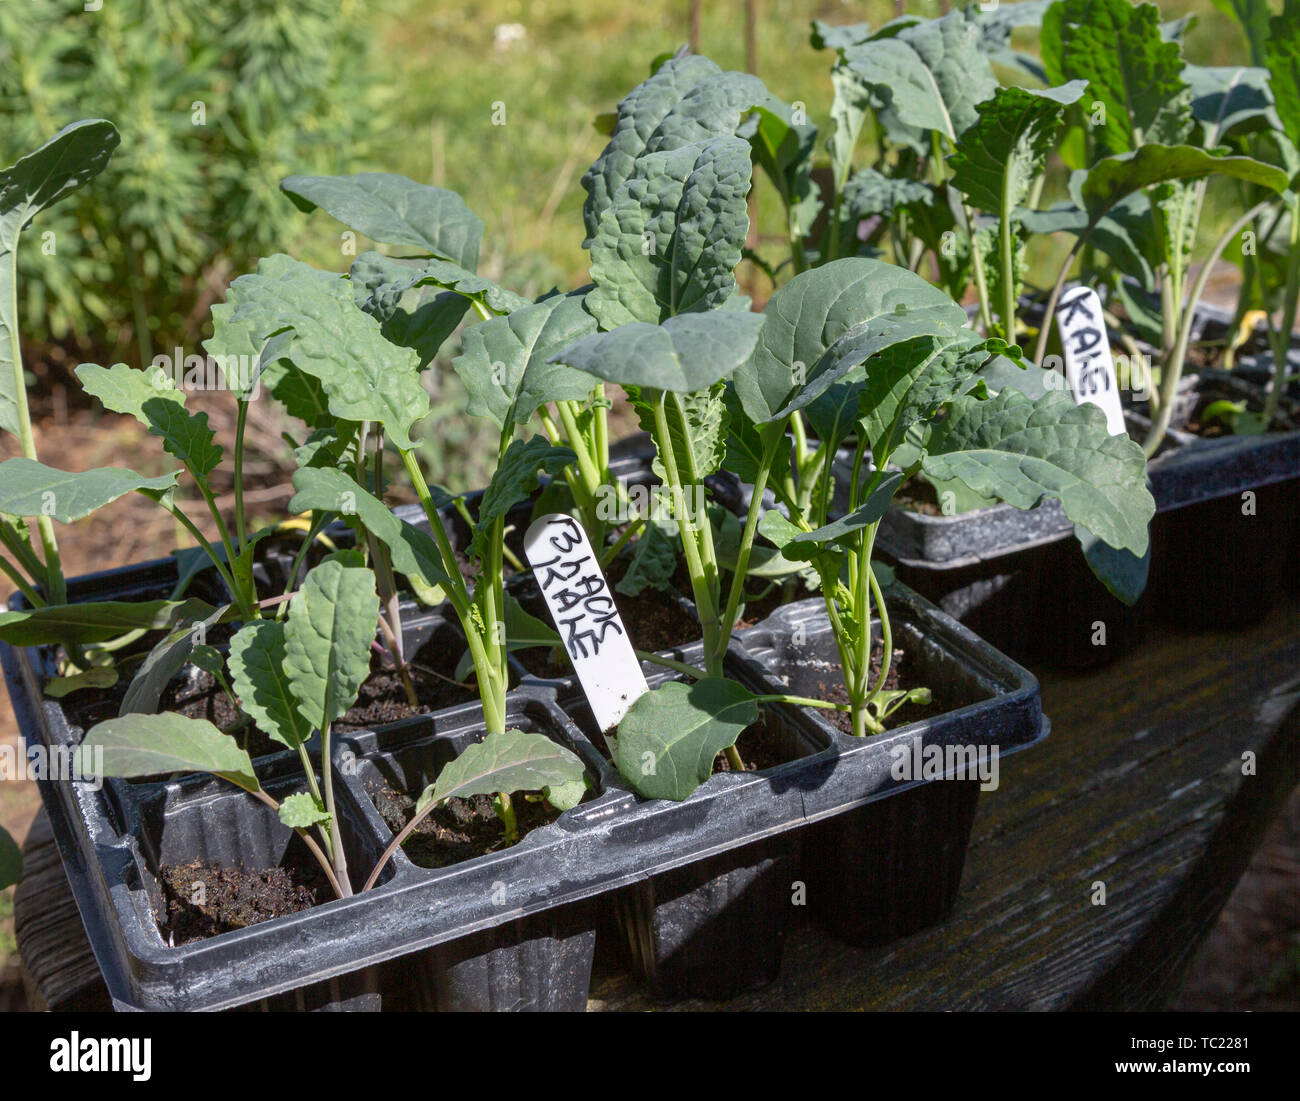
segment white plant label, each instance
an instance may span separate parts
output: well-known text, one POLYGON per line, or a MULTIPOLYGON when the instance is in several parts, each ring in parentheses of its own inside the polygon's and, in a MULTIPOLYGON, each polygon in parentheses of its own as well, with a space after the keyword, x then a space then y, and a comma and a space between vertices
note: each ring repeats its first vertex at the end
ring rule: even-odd
POLYGON ((1059 335, 1065 352, 1066 377, 1077 405, 1086 402, 1099 406, 1105 414, 1110 435, 1124 435, 1126 430, 1114 364, 1099 297, 1090 287, 1076 287, 1067 292, 1058 305, 1056 316, 1059 335))
POLYGON ((636 700, 649 690, 639 661, 619 615, 612 593, 585 531, 572 517, 562 514, 548 514, 537 519, 525 533, 524 551, 590 705, 599 730, 606 731, 615 728, 636 700))

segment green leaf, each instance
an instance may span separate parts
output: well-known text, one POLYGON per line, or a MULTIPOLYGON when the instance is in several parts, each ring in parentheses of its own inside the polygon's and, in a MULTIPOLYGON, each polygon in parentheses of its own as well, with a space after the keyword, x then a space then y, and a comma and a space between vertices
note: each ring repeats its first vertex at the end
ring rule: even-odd
POLYGON ((770 468, 775 471, 784 471, 790 467, 793 443, 780 424, 756 425, 746 414, 733 384, 728 384, 723 394, 726 411, 726 428, 725 455, 727 469, 744 481, 753 484, 764 461, 767 439, 774 433, 779 435, 776 454, 770 468))
POLYGON ((121 138, 112 124, 104 120, 81 120, 62 129, 41 146, 0 172, 0 331, 0 422, 0 429, 17 436, 21 433, 20 394, 25 384, 19 354, 16 253, 20 234, 39 212, 95 177, 106 165, 121 138))
POLYGON ((675 572, 677 564, 677 545, 674 537, 669 535, 654 517, 650 517, 646 522, 640 535, 631 546, 630 562, 626 571, 615 587, 618 593, 635 597, 647 589, 661 589, 667 587, 675 572))
POLYGON ((576 456, 570 448, 553 446, 542 436, 533 436, 529 441, 513 440, 502 457, 480 502, 477 520, 468 553, 479 560, 486 552, 494 521, 504 516, 518 503, 540 486, 539 471, 556 477, 569 465, 576 462, 576 456))
POLYGON ((307 829, 313 826, 327 824, 332 818, 322 803, 309 793, 303 792, 290 795, 281 802, 279 809, 279 819, 284 825, 294 829, 307 829))
POLYGON ((16 884, 21 880, 23 860, 21 849, 10 834, 0 827, 0 891, 16 884))
POLYGON ((1190 145, 1167 145, 1148 143, 1136 151, 1100 159, 1089 169, 1080 189, 1081 203, 1094 223, 1120 200, 1131 193, 1168 181, 1197 179, 1212 175, 1223 175, 1258 184, 1278 193, 1285 191, 1289 183, 1288 175, 1280 169, 1249 157, 1214 154, 1190 145))
POLYGON ((289 504, 289 511, 296 514, 311 510, 337 513, 346 519, 354 517, 364 529, 379 538, 390 550, 393 566, 400 572, 423 582, 426 587, 450 585, 441 555, 431 536, 395 515, 385 504, 363 489, 342 469, 327 467, 300 467, 292 477, 295 493, 289 504))
POLYGON ((59 470, 19 455, 0 463, 0 512, 13 516, 28 517, 47 515, 63 523, 71 523, 81 519, 132 491, 160 494, 175 488, 179 471, 150 479, 125 469, 104 467, 78 473, 59 470))
MULTIPOLYGON (((297 370, 318 382, 333 416, 348 421, 372 421, 382 424, 393 445, 403 450, 411 448, 410 427, 429 412, 429 399, 416 370, 418 355, 412 349, 400 348, 385 339, 379 322, 355 305, 348 281, 279 255, 259 262, 258 273, 242 276, 232 284, 230 295, 238 303, 228 321, 269 334, 292 328, 295 337, 280 356, 297 370)), ((279 380, 268 369, 267 384, 279 398, 279 380)))
POLYGON ((596 330, 596 321, 583 306, 583 295, 558 295, 514 310, 505 316, 488 319, 465 330, 461 354, 451 362, 469 392, 468 413, 487 417, 500 428, 511 422, 526 423, 539 406, 551 401, 582 401, 596 388, 597 380, 581 371, 549 362, 549 357, 596 330))
POLYGON ((638 163, 647 154, 671 150, 721 135, 734 135, 748 109, 766 100, 766 89, 756 77, 736 72, 724 72, 706 57, 692 54, 669 59, 618 104, 618 115, 608 145, 581 180, 588 193, 582 212, 588 240, 583 245, 589 248, 602 219, 622 185, 638 170, 638 163))
POLYGON ((91 363, 82 363, 74 370, 85 392, 98 399, 108 411, 132 416, 147 428, 151 425, 145 414, 145 403, 159 399, 172 402, 183 408, 187 399, 185 392, 176 388, 175 382, 171 375, 160 367, 154 366, 141 370, 120 362, 107 368, 91 363))
POLYGON ((544 735, 513 729, 504 733, 489 733, 484 740, 469 746, 443 768, 434 783, 425 789, 417 803, 417 815, 430 805, 452 798, 541 790, 550 787, 563 788, 583 781, 584 767, 577 756, 544 735))
POLYGON ((205 618, 188 622, 182 621, 153 648, 136 671, 123 698, 118 714, 126 714, 135 712, 152 713, 158 710, 159 700, 168 683, 183 667, 195 648, 206 636, 206 630, 224 618, 228 612, 228 606, 217 609, 205 618))
POLYGON ((798 274, 773 295, 761 317, 761 327, 753 355, 735 371, 735 388, 748 417, 759 424, 785 417, 804 390, 812 388, 802 405, 807 405, 872 352, 867 352, 856 363, 846 364, 837 376, 822 378, 837 360, 826 360, 827 353, 852 331, 857 347, 882 349, 894 340, 930 331, 931 322, 953 332, 968 321, 962 308, 920 276, 890 263, 864 258, 844 258, 798 274))
POLYGON ((1295 0, 1285 0, 1281 14, 1270 20, 1268 35, 1264 42, 1264 56, 1269 75, 1269 84, 1283 130, 1293 150, 1300 149, 1300 4, 1295 0))
MULTIPOLYGON (((677 468, 684 485, 698 484, 721 467, 725 454, 728 418, 723 393, 723 383, 707 389, 689 393, 663 392, 662 397, 669 441, 677 468)), ((639 387, 627 387, 628 396, 638 414, 642 428, 653 435, 657 443, 655 411, 660 392, 652 390, 643 395, 639 387)), ((667 484, 668 478, 662 455, 658 453, 653 463, 652 470, 667 484)))
POLYGON ((1271 15, 1268 0, 1211 0, 1215 7, 1222 12, 1235 18, 1242 28, 1247 44, 1251 65, 1262 66, 1266 64, 1266 43, 1270 36, 1269 22, 1271 15))
MULTIPOLYGON (((904 476, 902 471, 894 471, 884 475, 862 505, 852 513, 810 532, 800 532, 789 539, 781 548, 783 555, 791 560, 808 561, 813 559, 822 545, 829 544, 851 545, 850 541, 863 529, 880 520, 888 509, 891 501, 904 476)), ((776 530, 769 527, 768 531, 776 535, 776 530)))
POLYGON ((1052 85, 1081 78, 1089 83, 1088 102, 1098 102, 1104 107, 1104 118, 1090 131, 1101 155, 1131 152, 1146 143, 1177 144, 1187 140, 1194 125, 1190 109, 1191 91, 1183 80, 1181 46, 1177 41, 1165 41, 1160 30, 1160 11, 1152 4, 1134 5, 1127 0, 1062 0, 1044 15, 1040 39, 1045 70, 1052 85))
POLYGON ((753 352, 764 315, 734 310, 716 310, 704 313, 678 315, 657 326, 637 321, 610 331, 592 334, 550 357, 550 362, 563 364, 606 381, 674 392, 689 392, 707 389, 730 376, 753 352))
POLYGON ((131 714, 104 721, 91 728, 74 754, 75 769, 83 776, 93 776, 102 749, 102 775, 106 777, 143 778, 178 772, 206 772, 225 779, 250 793, 261 790, 249 756, 231 736, 224 734, 209 721, 167 712, 158 714, 131 714))
POLYGON ((958 9, 944 16, 904 28, 894 38, 878 38, 844 49, 843 57, 851 72, 883 100, 882 116, 892 115, 905 126, 936 131, 952 142, 975 121, 975 105, 993 95, 997 85, 987 58, 979 49, 979 29, 958 9))
POLYGON ((639 697, 619 725, 613 758, 623 778, 643 797, 683 800, 710 776, 716 755, 735 743, 740 734, 759 719, 759 708, 750 691, 734 681, 709 676, 687 684, 673 680, 639 697))
POLYGON ((1146 485, 1145 462, 1141 448, 1127 437, 1109 436, 1103 412, 1091 404, 1076 405, 1062 392, 1051 392, 1033 401, 1016 390, 1005 389, 984 402, 967 395, 952 402, 948 415, 931 430, 922 467, 929 477, 940 480, 958 478, 981 496, 997 497, 1018 508, 1031 508, 1046 497, 1057 497, 1071 521, 1081 525, 1108 544, 1143 556, 1148 546, 1147 527, 1156 507, 1146 485))
POLYGON ((1190 86, 1192 95, 1191 106, 1193 114, 1205 131, 1204 145, 1211 147, 1219 144, 1222 138, 1243 124, 1257 120, 1268 120, 1272 114, 1273 101, 1270 89, 1270 73, 1267 69, 1237 66, 1209 67, 1188 64, 1184 68, 1184 76, 1190 86))
POLYGON ((356 700, 360 686, 369 674, 371 643, 375 637, 379 608, 373 572, 363 566, 348 564, 360 561, 360 555, 343 553, 328 556, 311 570, 299 591, 291 600, 285 630, 285 672, 303 718, 316 730, 344 715, 356 700))
POLYGON ((844 187, 842 200, 848 211, 848 221, 855 222, 879 214, 891 219, 899 208, 918 203, 927 204, 933 202, 933 191, 923 182, 905 177, 888 176, 869 166, 853 174, 844 187))
POLYGON ((363 173, 347 176, 290 176, 281 181, 281 189, 305 212, 321 207, 338 220, 377 242, 417 248, 473 271, 477 266, 483 223, 455 192, 413 181, 399 175, 384 173, 363 173))
POLYGON ((109 601, 46 606, 42 608, 0 612, 0 640, 18 646, 46 645, 68 641, 87 643, 107 640, 135 630, 169 630, 177 624, 210 615, 215 609, 201 600, 190 599, 179 602, 163 600, 131 602, 109 601))
POLYGON ((287 656, 285 622, 277 620, 260 620, 246 624, 231 638, 228 661, 233 687, 239 699, 241 708, 267 736, 294 750, 309 740, 314 729, 304 717, 291 688, 286 663, 287 656))
POLYGON ((978 208, 1001 215, 1005 211, 1008 215, 1024 202, 1036 177, 1042 173, 1048 154, 1052 150, 1066 107, 1078 101, 1087 86, 1085 81, 1076 80, 1057 88, 1029 90, 1012 86, 998 89, 994 97, 978 105, 976 121, 959 137, 954 154, 947 158, 954 171, 952 182, 978 208))
POLYGON ((1115 597, 1128 606, 1135 604, 1145 589, 1148 577, 1151 555, 1150 547, 1144 555, 1137 555, 1130 551, 1112 547, 1080 525, 1076 524, 1074 531, 1091 571, 1115 597))
POLYGON ((529 304, 530 301, 463 267, 439 258, 428 259, 416 267, 408 261, 386 257, 376 252, 367 252, 354 261, 351 272, 356 300, 369 313, 382 319, 391 315, 411 289, 430 287, 455 293, 470 303, 477 302, 490 312, 500 315, 529 304))
POLYGON ((907 429, 916 422, 933 418, 941 406, 963 390, 988 357, 985 343, 969 330, 961 330, 956 340, 946 341, 926 336, 893 345, 875 356, 869 363, 859 394, 857 410, 858 429, 868 442, 873 455, 888 457, 899 444, 907 429))
POLYGON ((805 121, 796 123, 793 106, 770 96, 765 102, 758 106, 740 135, 749 137, 754 158, 771 180, 789 211, 788 232, 790 236, 801 238, 808 234, 822 206, 819 188, 812 178, 814 150, 818 131, 816 126, 805 121))
POLYGON ((44 686, 44 695, 60 700, 73 692, 88 688, 103 689, 114 687, 118 680, 118 672, 113 666, 96 666, 76 674, 51 678, 44 686))
POLYGON ((735 290, 734 270, 741 257, 749 227, 747 201, 752 169, 748 144, 728 134, 639 158, 633 176, 620 186, 600 218, 590 244, 592 289, 585 305, 605 330, 631 322, 658 322, 681 313, 706 311, 722 304, 735 290))

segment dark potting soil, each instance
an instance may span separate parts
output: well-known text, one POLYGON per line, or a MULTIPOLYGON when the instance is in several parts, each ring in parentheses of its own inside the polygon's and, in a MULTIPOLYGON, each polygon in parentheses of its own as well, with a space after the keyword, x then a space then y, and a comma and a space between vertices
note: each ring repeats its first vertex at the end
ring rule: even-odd
MULTIPOLYGON (((1208 407, 1217 401, 1245 402, 1247 412, 1263 413, 1265 398, 1264 391, 1259 387, 1240 379, 1203 379, 1198 386, 1196 404, 1185 425, 1185 430, 1203 438, 1215 438, 1232 434, 1231 425, 1219 418, 1206 422, 1202 419, 1208 407)), ((1268 430, 1278 432, 1300 429, 1300 403, 1285 393, 1280 400, 1278 410, 1268 430)))
MULTIPOLYGON (((886 728, 891 729, 944 713, 948 708, 941 699, 933 698, 930 704, 905 703, 884 720, 886 728)), ((909 675, 909 659, 903 650, 895 648, 884 687, 887 690, 909 689, 925 687, 909 675)), ((848 703, 849 699, 838 668, 827 666, 827 679, 817 682, 817 696, 827 702, 848 703)), ((851 735, 853 731, 851 714, 847 711, 817 709, 819 715, 842 732, 851 735)), ((883 644, 874 640, 870 666, 872 685, 878 678, 883 656, 883 644)))
MULTIPOLYGON (((465 799, 455 798, 448 800, 427 816, 412 832, 403 845, 403 850, 413 863, 423 868, 441 868, 506 848, 501 818, 495 813, 492 796, 476 795, 465 799)), ((395 789, 381 778, 367 782, 367 791, 385 822, 395 835, 403 828, 413 815, 417 801, 409 794, 395 789)), ((542 797, 517 792, 512 798, 520 840, 532 830, 555 820, 561 813, 542 797)))
MULTIPOLYGON (((743 730, 734 745, 747 771, 759 771, 779 765, 793 759, 790 749, 788 736, 764 720, 743 730)), ((725 751, 715 757, 712 768, 712 774, 734 771, 725 751)))
POLYGON ((625 576, 629 563, 628 558, 620 558, 609 569, 608 578, 619 613, 630 634, 635 648, 648 651, 669 650, 698 640, 701 636, 700 624, 678 604, 670 591, 647 588, 634 597, 617 591, 617 584, 625 576))
POLYGON ((370 675, 362 685, 356 703, 333 727, 337 732, 348 732, 393 722, 439 709, 478 700, 473 673, 466 684, 453 681, 452 675, 462 654, 436 637, 427 641, 409 662, 418 704, 413 707, 409 702, 401 678, 380 654, 372 654, 370 675))
POLYGON ((930 516, 939 516, 943 514, 938 501, 937 492, 932 483, 920 477, 911 477, 899 488, 893 500, 894 504, 908 511, 930 516))
POLYGON ((165 912, 157 916, 160 932, 169 946, 179 946, 298 912, 335 897, 323 871, 309 858, 270 869, 247 869, 240 865, 207 864, 199 861, 183 865, 163 865, 160 870, 165 912))

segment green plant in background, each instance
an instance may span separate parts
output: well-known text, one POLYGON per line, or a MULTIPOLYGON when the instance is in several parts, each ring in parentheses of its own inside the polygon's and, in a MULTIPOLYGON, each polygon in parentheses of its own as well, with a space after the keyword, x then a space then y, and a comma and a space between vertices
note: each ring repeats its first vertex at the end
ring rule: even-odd
MULTIPOLYGON (((379 603, 374 576, 355 550, 328 555, 310 573, 289 604, 286 618, 247 623, 231 640, 228 668, 242 708, 269 738, 298 753, 307 789, 277 801, 260 784, 247 751, 208 721, 176 714, 126 714, 91 727, 79 748, 76 766, 82 775, 90 775, 98 759, 104 776, 138 778, 178 771, 211 773, 241 788, 276 811, 282 823, 301 835, 340 899, 353 893, 335 787, 331 726, 350 710, 370 669, 370 655, 379 603), (320 779, 307 744, 319 734, 320 779)), ((507 841, 517 835, 509 794, 541 789, 559 810, 576 805, 585 792, 584 769, 578 757, 543 736, 511 730, 469 746, 442 770, 418 802, 416 816, 378 861, 364 887, 372 887, 393 852, 418 821, 444 799, 496 792, 507 841)))
POLYGON ((1162 32, 1158 8, 1151 4, 1131 5, 1125 0, 1060 0, 1044 17, 1041 37, 1045 69, 1052 80, 1087 80, 1087 101, 1101 105, 1103 123, 1077 122, 1078 144, 1086 149, 1085 164, 1070 177, 1071 199, 1030 224, 1039 231, 1066 230, 1077 235, 1049 297, 1035 356, 1040 362, 1045 353, 1056 303, 1077 255, 1089 243, 1101 248, 1123 269, 1149 273, 1160 288, 1160 311, 1153 317, 1136 295, 1122 293, 1130 314, 1156 338, 1160 362, 1160 389, 1152 391, 1153 423, 1143 447, 1149 457, 1155 453, 1167 429, 1191 337, 1194 314, 1210 272, 1229 242, 1266 210, 1281 204, 1290 174, 1250 157, 1229 154, 1220 138, 1239 125, 1264 115, 1267 105, 1258 88, 1259 71, 1198 69, 1183 62, 1179 38, 1162 32), (1246 211, 1215 241, 1195 281, 1187 281, 1209 176, 1222 175, 1258 185, 1274 195, 1246 211))
MULTIPOLYGON (((1253 125, 1242 126, 1228 135, 1240 149, 1281 168, 1292 181, 1280 204, 1272 204, 1256 224, 1256 249, 1241 256, 1243 274, 1234 327, 1238 328, 1252 306, 1263 310, 1273 362, 1273 379, 1262 414, 1231 417, 1235 431, 1267 429, 1276 413, 1286 382, 1288 350, 1300 300, 1300 187, 1296 183, 1300 168, 1300 5, 1288 0, 1279 15, 1273 16, 1265 0, 1216 0, 1216 6, 1233 15, 1241 25, 1253 69, 1239 71, 1251 76, 1238 82, 1246 85, 1255 108, 1260 98, 1271 98, 1272 110, 1261 113, 1267 127, 1259 127, 1260 112, 1253 109, 1247 117, 1253 125), (1273 314, 1281 315, 1278 325, 1273 324, 1273 314)), ((1245 182, 1241 186, 1244 207, 1254 210, 1267 191, 1245 182)), ((1225 366, 1232 366, 1232 347, 1225 356, 1225 366)))
POLYGON ((51 341, 120 356, 133 346, 142 366, 151 363, 155 348, 196 345, 207 305, 219 297, 229 276, 284 242, 294 223, 277 193, 278 181, 294 168, 335 172, 358 160, 383 131, 386 115, 373 74, 365 6, 350 0, 306 0, 289 8, 248 0, 214 4, 201 0, 119 0, 90 11, 70 0, 38 0, 0 10, 0 113, 5 120, 0 159, 9 159, 67 121, 92 111, 119 121, 126 143, 97 188, 62 208, 47 224, 58 260, 34 250, 22 259, 23 295, 19 307, 28 339, 42 345, 51 341))

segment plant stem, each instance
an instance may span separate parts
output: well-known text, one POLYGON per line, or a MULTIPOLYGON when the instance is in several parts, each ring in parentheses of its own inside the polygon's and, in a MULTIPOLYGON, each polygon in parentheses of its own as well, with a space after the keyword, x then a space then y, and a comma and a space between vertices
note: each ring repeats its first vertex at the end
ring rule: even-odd
MULTIPOLYGON (((1193 282, 1183 314, 1174 348, 1163 367, 1160 384, 1160 409, 1142 446, 1148 459, 1154 455, 1166 433, 1172 413, 1173 400, 1186 357, 1195 311, 1213 268, 1230 240, 1267 208, 1280 200, 1275 198, 1261 202, 1249 210, 1230 226, 1216 242, 1193 282)), ((1293 253, 1291 260, 1293 267, 1296 259, 1293 253)))
POLYGON ((244 450, 248 401, 240 397, 236 402, 237 406, 237 416, 233 463, 235 518, 236 532, 241 555, 247 550, 247 529, 245 513, 243 474, 244 450))
POLYGON ((349 897, 352 893, 347 868, 346 854, 343 846, 333 789, 333 764, 331 750, 331 725, 327 720, 320 729, 321 741, 321 754, 324 806, 330 816, 329 827, 332 851, 331 855, 337 876, 337 881, 342 890, 343 897, 349 897))
MULTIPOLYGON (((295 831, 301 837, 320 864, 328 880, 339 898, 346 897, 329 859, 306 830, 297 827, 295 831)), ((278 814, 280 805, 276 800, 263 790, 259 788, 253 795, 278 814)))
POLYGON ((1058 301, 1063 290, 1074 261, 1091 231, 1086 229, 1076 240, 1063 262, 1046 304, 1034 356, 1034 362, 1041 367, 1046 353, 1046 348, 1058 301))
POLYGON ((1001 214, 999 220, 999 235, 1003 290, 1002 323, 1004 339, 1014 345, 1016 336, 1016 283, 1015 279, 1011 184, 1014 174, 1009 170, 1003 174, 1001 214))
POLYGON ((1273 374, 1272 387, 1266 397, 1263 415, 1265 431, 1276 415, 1286 382, 1287 354, 1297 312, 1297 303, 1300 298, 1300 200, 1290 205, 1290 217, 1286 288, 1280 327, 1275 332, 1270 332, 1273 354, 1273 374))

